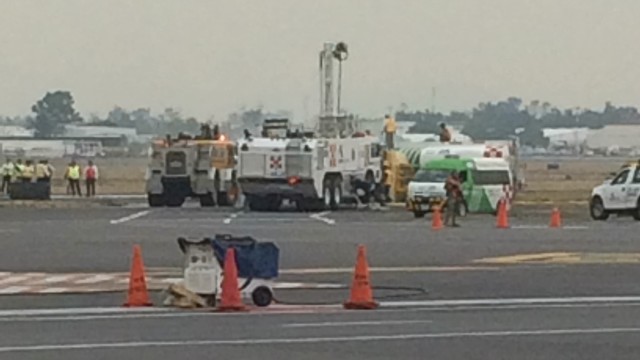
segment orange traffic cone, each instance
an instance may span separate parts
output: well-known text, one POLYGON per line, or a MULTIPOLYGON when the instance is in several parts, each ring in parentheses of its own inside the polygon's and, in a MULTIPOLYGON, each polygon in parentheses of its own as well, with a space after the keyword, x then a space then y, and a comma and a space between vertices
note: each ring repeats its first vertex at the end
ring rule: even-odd
POLYGON ((238 281, 237 269, 235 257, 235 249, 230 247, 226 252, 224 264, 224 272, 221 287, 221 301, 217 309, 219 311, 244 311, 246 308, 242 301, 238 281))
POLYGON ((439 206, 436 206, 433 211, 432 222, 432 230, 440 230, 443 228, 443 224, 442 220, 441 211, 439 206))
POLYGON ((377 308, 379 304, 374 301, 370 281, 369 269, 366 257, 366 250, 364 245, 359 245, 354 277, 351 289, 349 302, 344 303, 344 309, 373 309, 377 308))
POLYGON ((147 289, 144 267, 141 253, 141 249, 139 245, 135 245, 133 249, 133 256, 130 275, 127 299, 123 306, 131 307, 152 306, 147 289))
POLYGON ((507 209, 506 200, 505 199, 501 199, 498 204, 497 223, 497 228, 499 228, 504 229, 509 228, 508 213, 507 209))
POLYGON ((561 219, 561 215, 559 210, 557 207, 552 210, 552 211, 550 223, 550 227, 553 228, 560 228, 562 225, 561 219))

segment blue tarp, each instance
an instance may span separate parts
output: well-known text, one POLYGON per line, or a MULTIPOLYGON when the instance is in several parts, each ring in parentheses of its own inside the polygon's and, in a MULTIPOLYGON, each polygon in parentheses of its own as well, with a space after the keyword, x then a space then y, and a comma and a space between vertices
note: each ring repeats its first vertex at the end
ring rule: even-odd
POLYGON ((211 240, 215 256, 220 265, 224 268, 224 260, 227 248, 234 247, 236 254, 236 262, 238 270, 238 276, 242 278, 249 278, 270 279, 277 278, 279 266, 279 250, 275 244, 270 242, 258 242, 251 237, 233 237, 229 235, 217 235, 211 240))

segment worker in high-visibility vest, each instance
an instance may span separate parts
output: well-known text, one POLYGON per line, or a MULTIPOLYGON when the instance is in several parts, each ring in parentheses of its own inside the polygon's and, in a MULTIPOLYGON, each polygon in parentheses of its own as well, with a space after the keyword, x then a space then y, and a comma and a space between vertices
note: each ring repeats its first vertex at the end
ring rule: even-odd
POLYGON ((394 147, 394 138, 396 130, 396 122, 394 118, 387 114, 385 117, 384 127, 383 131, 385 134, 385 142, 388 149, 393 149, 394 147))
POLYGON ((81 170, 79 165, 73 159, 67 168, 65 176, 68 180, 72 195, 82 196, 80 185, 81 170))
POLYGON ((16 182, 19 179, 24 168, 24 166, 22 162, 22 159, 18 159, 15 164, 15 170, 13 174, 13 178, 16 182))
POLYGON ((51 181, 50 180, 51 174, 49 170, 49 167, 46 160, 41 160, 36 166, 35 171, 36 177, 36 181, 39 182, 43 183, 51 181))
POLYGON ((0 191, 6 193, 8 193, 9 189, 9 185, 16 171, 15 166, 15 164, 10 160, 12 159, 7 158, 5 163, 2 167, 2 182, 0 191))
POLYGON ((27 160, 22 168, 22 170, 19 176, 22 182, 32 182, 33 178, 35 174, 35 167, 32 162, 31 160, 27 160))

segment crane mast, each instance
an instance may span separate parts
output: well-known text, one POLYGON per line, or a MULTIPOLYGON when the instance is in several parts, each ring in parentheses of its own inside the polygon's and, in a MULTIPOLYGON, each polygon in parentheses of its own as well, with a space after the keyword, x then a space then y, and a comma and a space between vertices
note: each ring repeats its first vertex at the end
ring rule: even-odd
POLYGON ((348 56, 347 44, 340 42, 336 44, 332 43, 325 43, 320 54, 320 107, 318 133, 321 137, 330 138, 341 138, 350 136, 356 130, 352 116, 347 116, 341 109, 341 102, 342 62, 346 60, 348 56), (334 69, 336 61, 338 65, 338 73, 336 77, 334 69))

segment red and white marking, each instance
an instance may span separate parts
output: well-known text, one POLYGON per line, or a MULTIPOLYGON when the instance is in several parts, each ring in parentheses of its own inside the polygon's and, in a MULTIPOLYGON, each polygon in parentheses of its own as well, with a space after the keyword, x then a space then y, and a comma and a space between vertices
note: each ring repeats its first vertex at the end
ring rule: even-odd
POLYGON ((274 170, 278 170, 282 169, 282 156, 270 156, 270 168, 274 170))
POLYGON ((485 151, 484 153, 484 157, 493 158, 502 158, 503 156, 503 151, 495 147, 488 146, 485 151))
MULTIPOLYGON (((127 291, 129 280, 129 273, 52 273, 30 272, 24 273, 0 272, 0 295, 25 294, 50 294, 73 293, 91 293, 127 291)), ((168 276, 163 273, 146 272, 147 286, 149 290, 165 290, 170 284, 182 281, 181 278, 168 276)), ((275 282, 273 286, 276 289, 335 289, 346 288, 346 285, 338 284, 294 282, 275 282)))

